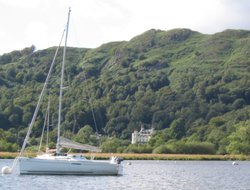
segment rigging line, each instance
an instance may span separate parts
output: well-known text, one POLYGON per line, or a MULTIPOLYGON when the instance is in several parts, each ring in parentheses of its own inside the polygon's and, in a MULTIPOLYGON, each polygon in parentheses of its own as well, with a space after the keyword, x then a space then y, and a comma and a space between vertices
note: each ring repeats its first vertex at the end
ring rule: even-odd
POLYGON ((46 146, 46 153, 48 149, 49 148, 48 144, 49 142, 49 131, 50 117, 50 91, 49 93, 48 108, 47 124, 47 131, 46 146))
POLYGON ((87 95, 89 99, 89 103, 91 108, 92 115, 95 127, 96 132, 97 136, 99 134, 98 131, 96 119, 95 117, 93 104, 92 99, 90 96, 89 83, 88 85, 87 80, 85 72, 83 70, 84 79, 85 77, 86 89, 87 95))
POLYGON ((44 132, 46 126, 48 114, 48 107, 45 114, 45 116, 43 125, 42 134, 40 140, 40 142, 38 152, 40 152, 43 138, 44 132))
POLYGON ((48 143, 48 131, 49 119, 50 103, 50 95, 48 98, 48 102, 47 109, 45 115, 44 122, 43 126, 42 133, 40 141, 40 143, 38 151, 39 153, 41 150, 41 149, 43 138, 46 125, 47 125, 47 132, 46 145, 46 149, 47 151, 48 143))
POLYGON ((32 129, 40 107, 43 97, 45 91, 52 72, 53 68, 54 67, 56 58, 60 47, 65 33, 65 29, 60 40, 60 42, 57 48, 51 64, 49 71, 47 76, 43 87, 39 97, 38 102, 36 106, 35 111, 33 115, 32 119, 29 125, 27 133, 25 137, 24 142, 20 151, 18 155, 15 160, 14 160, 12 165, 11 170, 15 167, 19 158, 20 158, 24 151, 30 135, 32 129))
MULTIPOLYGON (((90 109, 91 107, 91 112, 93 119, 95 127, 96 134, 99 134, 98 131, 96 119, 94 111, 93 103, 91 98, 90 97, 90 92, 89 94, 90 90, 88 89, 90 89, 88 84, 87 82, 87 78, 84 70, 83 72, 84 78, 86 82, 86 87, 87 95, 89 99, 90 109)), ((72 24, 73 32, 75 32, 75 40, 78 41, 79 41, 78 39, 77 30, 75 28, 74 22, 74 18, 72 15, 72 24)), ((79 63, 83 57, 81 53, 81 49, 79 47, 78 49, 78 58, 77 63, 79 63)), ((75 129, 75 125, 73 128, 73 132, 75 130, 74 127, 75 129)))

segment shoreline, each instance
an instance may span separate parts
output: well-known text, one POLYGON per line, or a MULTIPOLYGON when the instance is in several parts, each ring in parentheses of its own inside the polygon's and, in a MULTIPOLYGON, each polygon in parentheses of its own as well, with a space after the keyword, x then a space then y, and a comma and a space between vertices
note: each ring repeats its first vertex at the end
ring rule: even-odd
MULTIPOLYGON (((223 161, 230 160, 241 160, 250 161, 250 156, 248 155, 222 155, 192 154, 146 154, 126 153, 75 153, 78 154, 83 154, 88 158, 90 158, 94 156, 95 159, 99 160, 104 159, 109 159, 111 155, 112 156, 122 157, 125 160, 215 160, 219 161, 219 160, 223 161)), ((19 154, 16 152, 0 152, 0 159, 14 159, 19 154)), ((30 153, 24 153, 23 156, 31 157, 35 157, 36 153, 33 153, 29 152, 30 153)))

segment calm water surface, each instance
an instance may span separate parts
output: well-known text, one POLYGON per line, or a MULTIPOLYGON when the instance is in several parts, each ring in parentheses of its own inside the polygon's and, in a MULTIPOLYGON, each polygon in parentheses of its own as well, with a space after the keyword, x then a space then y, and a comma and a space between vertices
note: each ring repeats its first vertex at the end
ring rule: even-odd
MULTIPOLYGON (((19 175, 17 172, 11 175, 0 175, 0 190, 51 190, 55 189, 72 190, 85 189, 83 190, 116 189, 131 189, 135 190, 146 189, 152 189, 156 190, 160 189, 169 190, 250 190, 250 162, 246 161, 238 162, 240 165, 232 165, 232 161, 126 161, 124 163, 124 175, 119 177, 115 176, 53 176, 19 175), (131 162, 131 166, 127 163, 131 162)), ((13 160, 0 160, 0 167, 11 164, 13 160)))

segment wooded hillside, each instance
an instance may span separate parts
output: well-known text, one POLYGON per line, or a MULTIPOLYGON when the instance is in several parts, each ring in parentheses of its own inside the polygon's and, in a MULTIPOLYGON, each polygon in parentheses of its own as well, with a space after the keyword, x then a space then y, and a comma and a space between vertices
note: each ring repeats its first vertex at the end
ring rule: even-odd
MULTIPOLYGON (((197 147, 210 153, 242 153, 246 154, 250 152, 250 31, 238 30, 228 30, 212 35, 207 35, 186 29, 175 29, 170 31, 150 30, 128 41, 107 43, 95 49, 68 48, 67 53, 65 85, 63 104, 63 119, 62 134, 94 145, 97 140, 93 137, 86 136, 86 131, 93 135, 96 131, 104 136, 115 137, 113 141, 120 146, 126 146, 121 142, 129 142, 133 130, 139 130, 142 124, 147 128, 153 127, 157 131, 146 147, 145 151, 185 153, 193 153, 193 147, 197 147), (96 122, 96 127, 93 117, 92 110, 93 110, 96 122)), ((0 56, 0 143, 4 148, 9 142, 9 149, 16 149, 22 142, 30 121, 44 81, 55 52, 55 48, 35 51, 33 46, 19 51, 14 51, 0 56)), ((57 98, 58 94, 59 78, 61 58, 58 58, 52 81, 49 85, 51 100, 51 119, 53 131, 51 135, 51 140, 55 138, 56 131, 57 115, 56 111, 58 106, 57 98)), ((45 99, 33 130, 32 136, 34 145, 42 130, 43 120, 47 104, 45 99)), ((110 139, 102 142, 107 144, 110 139)), ((114 151, 119 151, 115 147, 114 151)))

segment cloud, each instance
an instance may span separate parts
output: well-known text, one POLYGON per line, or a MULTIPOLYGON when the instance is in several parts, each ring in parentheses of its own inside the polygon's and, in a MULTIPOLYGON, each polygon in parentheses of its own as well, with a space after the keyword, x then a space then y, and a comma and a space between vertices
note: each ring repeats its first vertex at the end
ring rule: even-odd
POLYGON ((0 49, 0 53, 12 50, 25 48, 33 44, 41 49, 57 45, 66 20, 68 6, 72 6, 72 15, 70 25, 69 45, 81 47, 96 47, 104 43, 115 41, 129 40, 133 37, 153 28, 157 29, 168 30, 175 28, 189 28, 204 33, 210 34, 224 30, 228 28, 233 29, 250 29, 250 0, 150 0, 123 0, 119 1, 115 0, 21 0, 0 0, 0 21, 2 25, 0 36, 1 45, 0 49))
POLYGON ((28 44, 32 44, 39 40, 39 43, 41 43, 41 46, 47 46, 49 44, 48 37, 49 37, 47 25, 41 22, 37 21, 31 21, 27 26, 25 32, 25 40, 28 44))
POLYGON ((14 7, 23 8, 37 8, 39 1, 37 0, 21 0, 23 1, 17 0, 0 0, 0 3, 5 5, 14 7))

